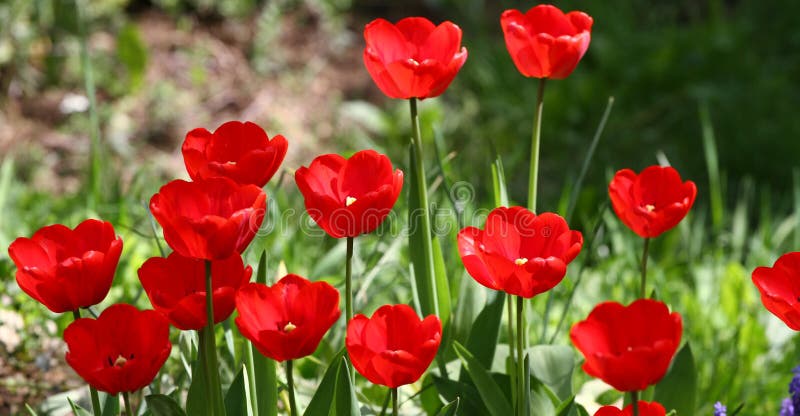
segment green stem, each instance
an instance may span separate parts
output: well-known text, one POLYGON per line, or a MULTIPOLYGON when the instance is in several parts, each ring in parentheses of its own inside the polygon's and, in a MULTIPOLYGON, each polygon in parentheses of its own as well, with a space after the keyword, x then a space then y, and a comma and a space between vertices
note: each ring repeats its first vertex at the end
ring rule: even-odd
MULTIPOLYGON (((92 405, 92 410, 94 415, 97 416, 101 415, 101 407, 97 390, 90 385, 89 384, 89 388, 92 405)), ((76 309, 72 311, 74 320, 80 319, 81 317, 80 309, 76 309)))
MULTIPOLYGON (((516 355, 516 345, 514 331, 514 301, 511 295, 506 294, 506 302, 508 318, 507 319, 508 340, 509 348, 509 354, 516 355)), ((511 383, 512 400, 518 394, 517 381, 523 378, 517 374, 513 374, 510 379, 511 383)), ((517 403, 515 399, 513 403, 517 403)))
POLYGON ((250 393, 250 406, 252 410, 252 416, 259 416, 258 395, 255 371, 254 354, 252 344, 251 342, 245 342, 244 362, 247 372, 247 381, 250 393))
POLYGON ((288 392, 290 404, 290 416, 297 416, 298 412, 296 403, 293 376, 293 360, 287 360, 286 365, 286 372, 288 392))
POLYGON ((349 324, 353 317, 353 301, 352 278, 352 262, 354 247, 354 237, 347 237, 346 271, 345 278, 345 286, 346 296, 345 300, 346 316, 346 323, 349 324))
POLYGON ((430 209, 426 181, 421 133, 416 98, 409 98, 413 135, 412 142, 416 156, 415 163, 413 167, 415 176, 417 180, 417 191, 421 208, 422 206, 421 230, 424 234, 422 239, 423 245, 423 250, 426 263, 422 269, 425 273, 425 283, 426 287, 422 288, 428 298, 428 305, 422 305, 423 314, 431 314, 439 315, 434 272, 433 249, 431 237, 431 229, 430 209))
POLYGON ((122 395, 126 413, 126 416, 134 416, 134 415, 130 402, 129 393, 127 392, 123 392, 122 395))
POLYGON ((646 296, 646 286, 647 264, 647 259, 648 255, 650 238, 644 238, 643 253, 641 263, 641 271, 640 294, 640 298, 645 300, 646 296))
POLYGON ((539 82, 533 128, 531 149, 528 197, 528 209, 533 212, 536 213, 537 198, 539 154, 541 131, 541 124, 543 108, 543 98, 546 79, 542 77, 539 82))
POLYGON ((393 412, 393 416, 398 416, 399 412, 398 393, 398 389, 396 388, 392 388, 391 390, 392 394, 393 412))
POLYGON ((218 370, 216 340, 214 326, 213 292, 212 279, 212 262, 206 259, 206 307, 207 319, 206 328, 201 331, 201 337, 204 337, 206 347, 204 361, 206 379, 211 407, 211 411, 212 415, 219 416, 226 414, 225 413, 218 370))
POLYGON ((638 401, 638 395, 639 397, 638 391, 631 391, 630 394, 633 412, 633 416, 638 416, 639 414, 638 401))
POLYGON ((517 410, 520 416, 524 414, 523 408, 525 404, 524 399, 525 395, 524 388, 524 363, 523 359, 524 345, 523 337, 524 327, 524 321, 522 318, 524 314, 524 298, 521 296, 517 296, 517 308, 516 312, 517 324, 517 369, 518 385, 517 410))

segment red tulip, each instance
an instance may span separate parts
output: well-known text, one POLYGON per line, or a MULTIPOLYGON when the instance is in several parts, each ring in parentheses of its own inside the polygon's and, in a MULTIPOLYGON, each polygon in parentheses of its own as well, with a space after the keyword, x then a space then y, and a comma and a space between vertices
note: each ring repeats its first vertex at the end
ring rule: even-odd
MULTIPOLYGON (((666 409, 660 404, 656 402, 652 402, 638 401, 639 416, 666 416, 666 409)), ((633 404, 627 406, 622 410, 613 406, 604 406, 597 411, 594 416, 633 416, 633 404)))
MULTIPOLYGON (((155 257, 148 259, 138 271, 140 281, 154 309, 162 314, 176 327, 182 330, 201 330, 207 325, 206 296, 206 269, 204 260, 182 256, 174 251, 167 258, 155 257)), ((234 254, 228 259, 212 261, 212 280, 214 316, 214 322, 218 323, 228 318, 235 308, 235 294, 240 287, 248 282, 252 274, 252 268, 244 265, 240 255, 234 254)))
POLYGON ((405 304, 381 306, 370 319, 361 314, 355 315, 348 325, 346 337, 346 348, 356 370, 371 382, 393 388, 413 383, 419 379, 435 357, 441 341, 442 327, 438 317, 430 315, 421 321, 412 308, 405 304))
POLYGON ((395 25, 383 19, 377 19, 365 26, 364 35, 367 44, 363 54, 366 67, 372 78, 383 93, 392 98, 426 98, 441 95, 449 85, 463 65, 467 57, 467 49, 461 46, 462 31, 458 26, 448 21, 436 26, 424 17, 409 17, 401 20, 395 25))
POLYGON ((573 11, 566 14, 552 5, 537 5, 524 14, 517 10, 506 10, 501 17, 501 23, 508 51, 518 70, 526 77, 541 78, 563 79, 571 74, 589 47, 593 19, 583 12, 573 11))
POLYGON ((691 181, 683 182, 677 171, 673 167, 650 166, 637 175, 633 170, 624 169, 617 172, 609 185, 609 193, 613 208, 617 215, 625 225, 643 238, 656 237, 677 225, 686 215, 694 203, 697 191, 695 184, 691 181))
POLYGON ((493 210, 486 219, 485 230, 481 230, 475 227, 466 227, 458 233, 458 247, 463 262, 468 272, 478 283, 489 288, 528 298, 551 289, 561 281, 565 275, 567 266, 580 252, 583 242, 582 233, 570 230, 565 220, 556 214, 546 213, 537 216, 523 207, 500 207, 493 210))
POLYGON ((295 178, 297 185, 305 199, 305 207, 310 217, 333 238, 353 237, 374 231, 389 214, 401 191, 403 180, 403 172, 398 169, 393 171, 389 158, 372 150, 364 150, 356 153, 349 159, 333 154, 322 155, 313 160, 309 168, 301 167, 296 171, 295 178))
POLYGON ((257 283, 251 283, 241 288, 236 296, 236 307, 240 315, 234 320, 240 332, 265 356, 278 361, 292 360, 310 355, 315 351, 324 335, 337 320, 340 315, 338 291, 326 282, 311 282, 304 278, 290 273, 271 287, 257 283))
POLYGON ((240 185, 229 179, 217 177, 202 181, 190 182, 175 180, 165 184, 150 200, 150 211, 163 228, 165 240, 177 252, 184 256, 212 260, 221 260, 243 251, 254 237, 263 220, 266 207, 266 196, 262 189, 254 185, 240 185))
POLYGON ((682 328, 681 316, 677 313, 670 313, 665 303, 648 299, 639 299, 627 306, 614 302, 605 302, 596 306, 586 319, 574 325, 570 334, 572 342, 585 357, 583 369, 590 376, 599 378, 616 389, 622 392, 644 390, 647 386, 657 383, 665 374, 680 343, 682 328))
POLYGON ((241 184, 251 184, 263 187, 276 173, 286 154, 288 145, 286 139, 279 134, 270 139, 262 128, 251 122, 230 121, 223 124, 213 133, 203 128, 194 129, 187 134, 182 149, 185 165, 190 176, 194 181, 220 176, 227 177, 241 184))
POLYGON ((17 268, 16 279, 21 289, 30 296, 41 303, 53 312, 60 313, 98 304, 105 298, 111 286, 123 245, 122 239, 116 236, 113 227, 110 223, 93 219, 89 219, 84 221, 73 230, 59 224, 44 227, 40 229, 30 238, 18 237, 9 247, 8 251, 17 268))
POLYGON ((785 323, 791 330, 800 331, 800 252, 791 252, 783 255, 774 263, 773 267, 757 267, 752 274, 752 280, 759 290, 762 302, 767 309, 785 323))
POLYGON ((64 339, 67 345, 66 361, 87 383, 98 390, 114 395, 123 392, 133 392, 145 387, 153 380, 168 357, 172 348, 169 338, 169 325, 160 314, 152 310, 140 311, 133 306, 125 304, 115 304, 103 311, 97 319, 81 318, 70 324, 64 332, 64 339))

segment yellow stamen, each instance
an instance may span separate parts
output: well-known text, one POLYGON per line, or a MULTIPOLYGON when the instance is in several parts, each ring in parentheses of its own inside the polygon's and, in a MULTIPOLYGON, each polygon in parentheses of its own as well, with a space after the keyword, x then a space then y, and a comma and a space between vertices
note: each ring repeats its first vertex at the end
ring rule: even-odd
POLYGON ((288 333, 296 329, 297 327, 293 323, 289 322, 284 326, 283 330, 288 333))
POLYGON ((645 205, 645 209, 649 212, 653 212, 655 210, 655 206, 650 204, 646 204, 648 205, 645 205))
POLYGON ((348 207, 357 201, 357 199, 353 197, 349 196, 345 198, 347 199, 346 200, 345 203, 348 207))
POLYGON ((114 366, 121 367, 123 367, 127 361, 128 360, 121 355, 118 355, 118 356, 114 362, 114 366))
POLYGON ((528 261, 528 259, 526 258, 519 258, 515 260, 515 264, 519 266, 526 264, 528 261))

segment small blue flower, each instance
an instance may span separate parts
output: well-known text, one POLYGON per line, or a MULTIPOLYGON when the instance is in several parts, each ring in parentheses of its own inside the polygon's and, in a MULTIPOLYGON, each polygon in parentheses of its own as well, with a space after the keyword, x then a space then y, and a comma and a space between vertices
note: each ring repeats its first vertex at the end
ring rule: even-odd
POLYGON ((782 402, 780 411, 779 416, 795 416, 794 407, 793 403, 791 398, 785 398, 782 402))
POLYGON ((727 409, 725 405, 724 405, 719 401, 714 404, 714 416, 727 416, 726 411, 727 413, 727 409))

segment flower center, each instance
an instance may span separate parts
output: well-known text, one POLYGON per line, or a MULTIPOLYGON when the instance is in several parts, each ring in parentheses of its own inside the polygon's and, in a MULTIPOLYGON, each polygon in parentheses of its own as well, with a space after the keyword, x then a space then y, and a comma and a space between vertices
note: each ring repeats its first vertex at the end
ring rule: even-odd
POLYGON ((347 196, 345 202, 346 207, 348 207, 357 201, 357 198, 349 196, 347 196))
POLYGON ((283 330, 284 332, 289 333, 296 329, 297 327, 293 323, 289 322, 284 326, 283 330))
POLYGON ((655 210, 655 206, 651 204, 647 204, 646 206, 645 204, 645 209, 649 212, 653 212, 655 210))
POLYGON ((514 263, 519 266, 526 264, 528 261, 528 259, 526 258, 519 258, 515 260, 514 263))
POLYGON ((224 164, 227 166, 236 166, 237 164, 237 162, 235 161, 228 161, 224 164))

